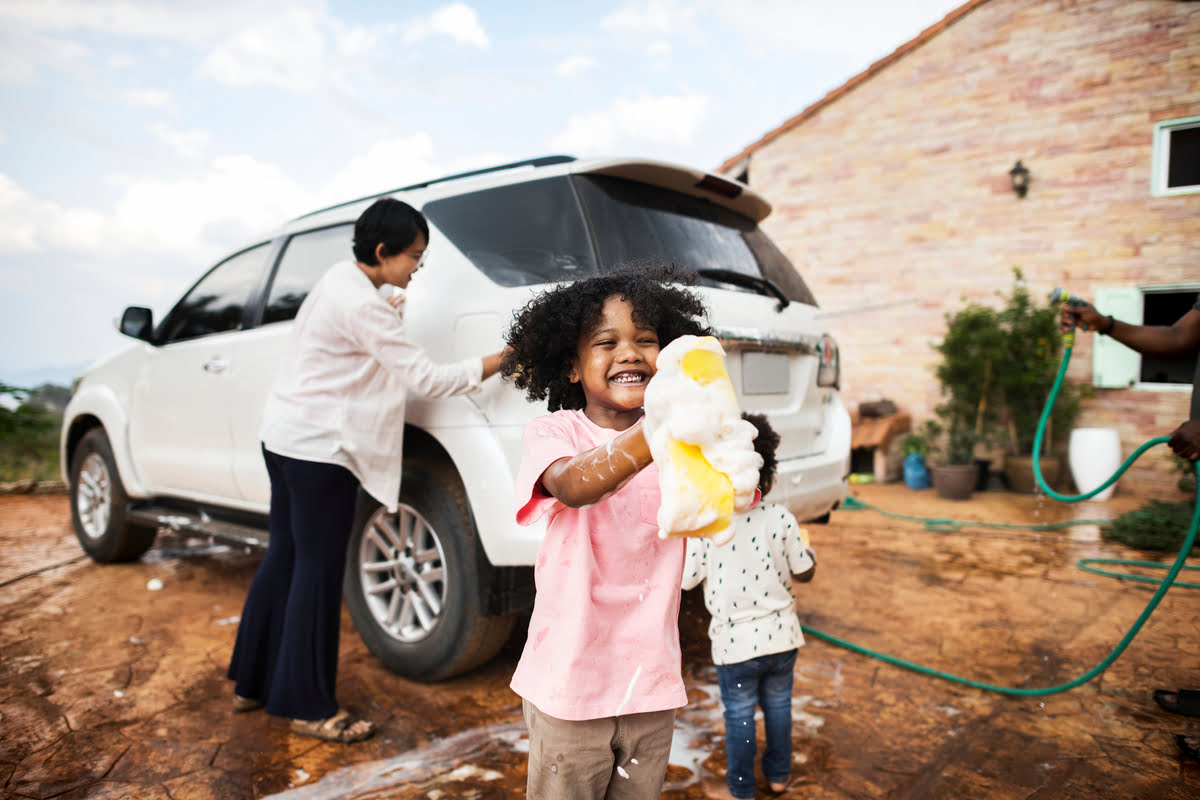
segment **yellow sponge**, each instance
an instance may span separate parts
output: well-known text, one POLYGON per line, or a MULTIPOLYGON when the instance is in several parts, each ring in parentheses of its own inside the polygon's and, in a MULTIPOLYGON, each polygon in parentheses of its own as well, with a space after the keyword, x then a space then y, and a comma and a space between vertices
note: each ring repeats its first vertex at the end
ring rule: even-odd
MULTIPOLYGON (((696 518, 707 519, 710 515, 716 514, 713 521, 694 529, 667 530, 668 535, 697 536, 709 536, 720 533, 729 527, 734 508, 734 496, 732 483, 727 475, 714 469, 704 456, 700 447, 671 439, 667 441, 668 456, 660 467, 660 484, 664 469, 675 472, 666 482, 690 496, 690 501, 696 504, 696 518)), ((691 524, 691 515, 684 515, 681 525, 691 524)))
POLYGON ((647 439, 658 467, 662 499, 658 517, 661 536, 710 536, 720 544, 732 537, 733 512, 747 509, 752 503, 762 459, 753 451, 754 426, 741 419, 737 398, 725 368, 723 348, 714 337, 683 336, 663 348, 658 357, 657 372, 646 389, 645 402, 647 439))

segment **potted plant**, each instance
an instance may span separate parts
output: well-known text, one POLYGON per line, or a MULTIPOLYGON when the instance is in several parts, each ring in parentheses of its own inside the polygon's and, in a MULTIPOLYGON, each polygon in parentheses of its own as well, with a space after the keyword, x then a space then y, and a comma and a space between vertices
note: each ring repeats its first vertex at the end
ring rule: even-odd
MULTIPOLYGON (((1060 365, 1062 348, 1058 309, 1048 302, 1044 305, 1036 303, 1024 283, 1021 271, 1014 267, 1014 285, 998 315, 1003 332, 1003 370, 998 371, 995 378, 1002 400, 1006 445, 1004 475, 1010 490, 1031 493, 1036 490, 1033 469, 1033 448, 1038 426, 1060 365)), ((1043 436, 1039 465, 1046 483, 1054 488, 1065 473, 1064 447, 1072 427, 1080 412, 1080 391, 1073 382, 1063 381, 1043 436)))
POLYGON ((1000 398, 996 374, 1004 356, 1004 336, 996 310, 972 302, 955 313, 946 315, 947 331, 942 341, 935 346, 942 358, 935 371, 941 390, 942 402, 935 408, 937 437, 933 440, 933 448, 939 455, 930 469, 934 487, 940 496, 956 499, 968 499, 977 484, 979 467, 976 461, 976 449, 988 447, 996 436, 1000 398))

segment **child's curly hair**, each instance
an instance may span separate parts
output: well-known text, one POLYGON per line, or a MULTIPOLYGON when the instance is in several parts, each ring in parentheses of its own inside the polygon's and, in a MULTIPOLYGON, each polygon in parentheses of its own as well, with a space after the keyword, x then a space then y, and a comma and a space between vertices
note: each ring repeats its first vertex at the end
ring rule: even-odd
POLYGON ((586 407, 582 386, 569 380, 580 337, 598 324, 605 301, 615 294, 632 303, 635 321, 655 330, 662 346, 683 335, 710 335, 710 330, 703 321, 707 311, 702 301, 689 287, 695 283, 695 274, 674 266, 645 266, 633 265, 550 289, 536 296, 517 312, 506 335, 508 350, 500 363, 501 374, 515 383, 532 402, 546 399, 550 412, 562 409, 578 410, 586 407))
POLYGON ((742 418, 752 423, 759 432, 754 440, 754 449, 763 459, 758 487, 763 496, 767 495, 772 488, 777 467, 776 450, 780 442, 780 437, 770 424, 767 415, 747 413, 742 413, 742 418))

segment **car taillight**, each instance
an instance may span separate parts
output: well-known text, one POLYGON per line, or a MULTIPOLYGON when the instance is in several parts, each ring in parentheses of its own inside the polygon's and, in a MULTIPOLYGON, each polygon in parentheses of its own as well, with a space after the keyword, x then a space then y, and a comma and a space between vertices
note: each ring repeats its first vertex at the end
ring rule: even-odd
POLYGON ((818 344, 819 365, 817 375, 817 385, 823 387, 831 387, 838 388, 840 375, 840 362, 838 348, 834 339, 828 334, 823 334, 818 344))
POLYGON ((697 188, 703 189, 728 198, 736 198, 742 193, 743 187, 736 183, 711 175, 705 175, 696 185, 697 188))

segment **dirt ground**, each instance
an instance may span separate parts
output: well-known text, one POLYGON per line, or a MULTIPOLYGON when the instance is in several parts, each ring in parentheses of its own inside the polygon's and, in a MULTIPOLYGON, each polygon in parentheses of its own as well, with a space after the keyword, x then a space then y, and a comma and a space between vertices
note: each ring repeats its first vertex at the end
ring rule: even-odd
MULTIPOLYGON (((527 746, 517 698, 506 686, 519 653, 519 640, 483 669, 434 686, 411 683, 388 672, 368 653, 344 615, 339 690, 342 703, 377 720, 381 733, 363 744, 344 746, 292 736, 284 722, 259 712, 234 715, 224 674, 241 605, 260 555, 163 535, 142 562, 102 567, 84 557, 72 534, 66 496, 0 496, 0 796, 155 800, 491 798, 523 797, 527 746)), ((1174 586, 1124 653, 1101 675, 1069 690, 1018 697, 923 674, 811 635, 797 662, 794 698, 794 782, 785 796, 803 798, 1200 798, 1200 764, 1180 759, 1172 736, 1185 731, 1200 734, 1200 721, 1163 712, 1150 697, 1154 687, 1200 686, 1200 593, 1174 586)), ((1086 573, 1075 564, 1080 558, 1147 558, 1146 554, 1101 541, 1095 524, 1039 532, 1022 527, 934 529, 880 512, 1025 525, 1112 517, 1144 501, 1119 493, 1109 501, 1066 506, 1044 498, 990 490, 956 504, 894 484, 852 487, 868 509, 836 511, 830 524, 811 528, 820 563, 815 581, 798 589, 798 610, 806 627, 933 669, 1004 687, 1038 689, 1070 683, 1106 658, 1145 608, 1155 586, 1086 573)), ((679 715, 665 799, 699 798, 723 779, 723 725, 701 596, 685 592, 680 622, 690 703, 679 715)))

